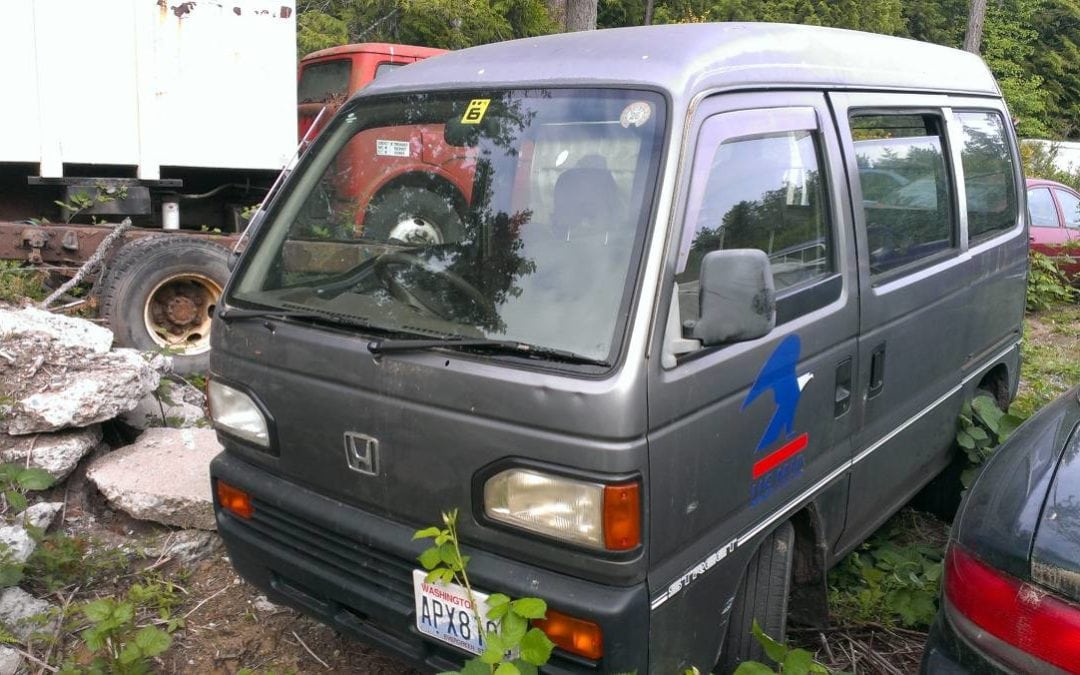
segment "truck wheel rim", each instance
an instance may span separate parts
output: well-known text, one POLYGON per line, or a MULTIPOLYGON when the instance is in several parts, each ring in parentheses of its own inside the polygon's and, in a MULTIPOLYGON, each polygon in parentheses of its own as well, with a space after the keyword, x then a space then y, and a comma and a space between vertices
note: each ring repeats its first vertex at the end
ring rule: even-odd
POLYGON ((195 274, 173 275, 159 283, 148 296, 144 310, 144 318, 146 331, 156 345, 182 355, 194 355, 208 351, 210 347, 211 308, 218 303, 223 289, 219 284, 205 275, 195 274))
POLYGON ((423 244, 436 245, 444 243, 441 231, 435 224, 425 218, 407 215, 403 215, 389 233, 388 239, 394 239, 413 244, 423 244))

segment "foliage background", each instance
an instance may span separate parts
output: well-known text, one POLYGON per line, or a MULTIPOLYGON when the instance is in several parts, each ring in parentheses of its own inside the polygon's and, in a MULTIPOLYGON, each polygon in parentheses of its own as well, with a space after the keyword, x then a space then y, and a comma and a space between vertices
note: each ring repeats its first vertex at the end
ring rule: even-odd
MULTIPOLYGON (((981 54, 998 79, 1022 136, 1065 139, 1080 136, 1080 0, 996 0, 988 5, 981 54)), ((556 32, 561 18, 557 0, 332 0, 299 0, 298 55, 345 43, 385 41, 455 49, 486 43, 556 32)), ((968 0, 655 0, 654 23, 701 21, 768 21, 840 27, 912 38, 960 48, 967 22, 968 0)), ((644 21, 646 0, 596 0, 598 28, 640 25, 644 21)))

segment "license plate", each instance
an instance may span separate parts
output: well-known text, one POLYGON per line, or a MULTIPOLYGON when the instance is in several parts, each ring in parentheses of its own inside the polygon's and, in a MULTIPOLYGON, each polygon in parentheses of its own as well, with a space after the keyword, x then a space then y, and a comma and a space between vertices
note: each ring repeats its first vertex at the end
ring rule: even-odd
MULTIPOLYGON (((442 584, 425 582, 426 570, 414 570, 413 579, 416 614, 416 627, 421 633, 474 654, 481 654, 485 649, 465 587, 453 583, 442 584)), ((496 622, 486 619, 488 595, 473 590, 473 596, 477 603, 477 613, 485 620, 485 631, 497 630, 496 622)))

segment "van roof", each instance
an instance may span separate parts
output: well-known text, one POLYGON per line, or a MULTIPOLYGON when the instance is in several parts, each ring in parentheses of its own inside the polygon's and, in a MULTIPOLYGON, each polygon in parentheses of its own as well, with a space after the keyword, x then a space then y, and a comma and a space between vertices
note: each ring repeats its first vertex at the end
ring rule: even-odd
POLYGON ((752 23, 713 23, 649 26, 568 33, 496 43, 453 52, 412 65, 370 85, 361 95, 419 89, 451 89, 535 84, 584 85, 615 84, 663 89, 681 98, 709 89, 799 86, 824 86, 855 89, 878 88, 1000 96, 992 75, 978 56, 959 50, 913 40, 840 29, 782 24, 752 23))

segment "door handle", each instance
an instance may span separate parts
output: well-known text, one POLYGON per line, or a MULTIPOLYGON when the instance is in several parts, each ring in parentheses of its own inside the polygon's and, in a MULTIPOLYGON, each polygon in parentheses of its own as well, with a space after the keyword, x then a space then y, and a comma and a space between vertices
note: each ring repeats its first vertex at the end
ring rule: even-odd
POLYGON ((834 416, 838 418, 844 415, 850 409, 851 399, 852 359, 849 357, 840 363, 836 369, 836 377, 834 407, 834 416))
POLYGON ((884 387, 885 367, 885 345, 883 344, 874 349, 871 356, 869 388, 868 389, 868 398, 872 398, 881 393, 884 387))

